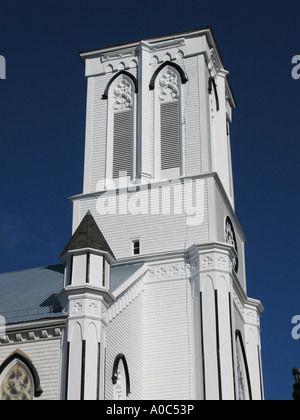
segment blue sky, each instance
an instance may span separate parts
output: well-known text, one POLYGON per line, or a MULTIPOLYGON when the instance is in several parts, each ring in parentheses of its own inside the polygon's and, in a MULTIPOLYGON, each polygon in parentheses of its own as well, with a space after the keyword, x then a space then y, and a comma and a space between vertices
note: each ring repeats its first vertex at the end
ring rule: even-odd
POLYGON ((59 255, 71 236, 72 209, 67 197, 82 192, 84 147, 86 85, 83 66, 76 52, 199 28, 211 25, 218 43, 238 105, 234 112, 231 130, 236 212, 248 240, 246 253, 248 290, 249 296, 261 300, 265 308, 262 318, 262 344, 266 399, 291 399, 293 379, 291 373, 293 367, 300 364, 300 341, 291 339, 292 317, 300 313, 298 264, 299 260, 299 201, 300 81, 292 78, 292 58, 300 53, 299 19, 300 11, 299 0, 247 1, 228 0, 169 2, 153 0, 149 2, 127 1, 104 2, 93 0, 42 0, 11 0, 7 3, 2 0, 0 20, 0 55, 5 57, 7 65, 7 80, 0 80, 0 151, 1 190, 0 213, 0 272, 57 264, 59 255))

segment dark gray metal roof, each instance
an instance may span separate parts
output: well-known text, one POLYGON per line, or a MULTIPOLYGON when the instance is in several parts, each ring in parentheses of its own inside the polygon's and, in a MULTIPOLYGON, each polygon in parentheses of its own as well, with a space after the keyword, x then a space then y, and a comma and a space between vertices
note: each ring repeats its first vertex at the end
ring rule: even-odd
POLYGON ((67 245, 61 255, 61 257, 68 251, 72 250, 76 250, 86 248, 91 248, 103 251, 108 253, 115 259, 114 255, 106 240, 103 235, 93 217, 89 210, 78 227, 67 245))
MULTIPOLYGON (((62 310, 61 306, 55 295, 63 290, 64 265, 56 265, 52 266, 2 274, 0 274, 0 316, 4 317, 7 325, 40 320, 45 319, 60 318, 68 316, 62 310)), ((111 267, 111 292, 113 292, 137 272, 143 265, 141 263, 111 267)))
POLYGON ((57 265, 55 266, 33 269, 3 274, 0 275, 0 315, 4 317, 7 324, 11 324, 51 318, 57 318, 65 316, 59 303, 55 296, 63 289, 63 277, 64 269, 63 265, 57 265))

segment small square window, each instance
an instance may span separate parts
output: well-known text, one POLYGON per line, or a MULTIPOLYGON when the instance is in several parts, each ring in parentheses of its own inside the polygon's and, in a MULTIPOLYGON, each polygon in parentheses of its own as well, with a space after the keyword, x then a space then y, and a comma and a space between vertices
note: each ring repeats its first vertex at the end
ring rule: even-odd
POLYGON ((140 253, 140 240, 133 240, 132 243, 133 251, 133 255, 139 255, 140 253))

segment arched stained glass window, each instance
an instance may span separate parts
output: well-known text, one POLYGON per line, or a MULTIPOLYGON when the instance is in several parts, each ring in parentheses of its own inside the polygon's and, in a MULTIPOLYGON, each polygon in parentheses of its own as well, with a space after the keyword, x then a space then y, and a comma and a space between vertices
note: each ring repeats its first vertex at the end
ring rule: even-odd
POLYGON ((43 392, 40 382, 39 376, 37 371, 32 363, 23 352, 18 350, 7 358, 0 367, 0 400, 31 400, 35 397, 36 398, 40 397, 43 392))
POLYGON ((5 368, 0 377, 0 400, 32 400, 34 393, 34 381, 31 372, 23 362, 17 359, 12 362, 5 368))

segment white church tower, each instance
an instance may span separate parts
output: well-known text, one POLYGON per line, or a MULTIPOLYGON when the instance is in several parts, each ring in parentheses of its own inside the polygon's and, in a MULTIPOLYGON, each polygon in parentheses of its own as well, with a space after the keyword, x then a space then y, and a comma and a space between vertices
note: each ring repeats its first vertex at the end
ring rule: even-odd
POLYGON ((61 389, 61 399, 136 399, 211 400, 264 399, 261 362, 260 317, 263 309, 261 303, 247 296, 245 270, 245 237, 235 214, 229 129, 236 104, 222 59, 211 29, 203 29, 81 53, 87 79, 87 106, 84 181, 83 193, 73 198, 73 237, 61 256, 65 267, 65 285, 60 300, 68 302, 69 314, 62 352, 63 367, 61 389))

